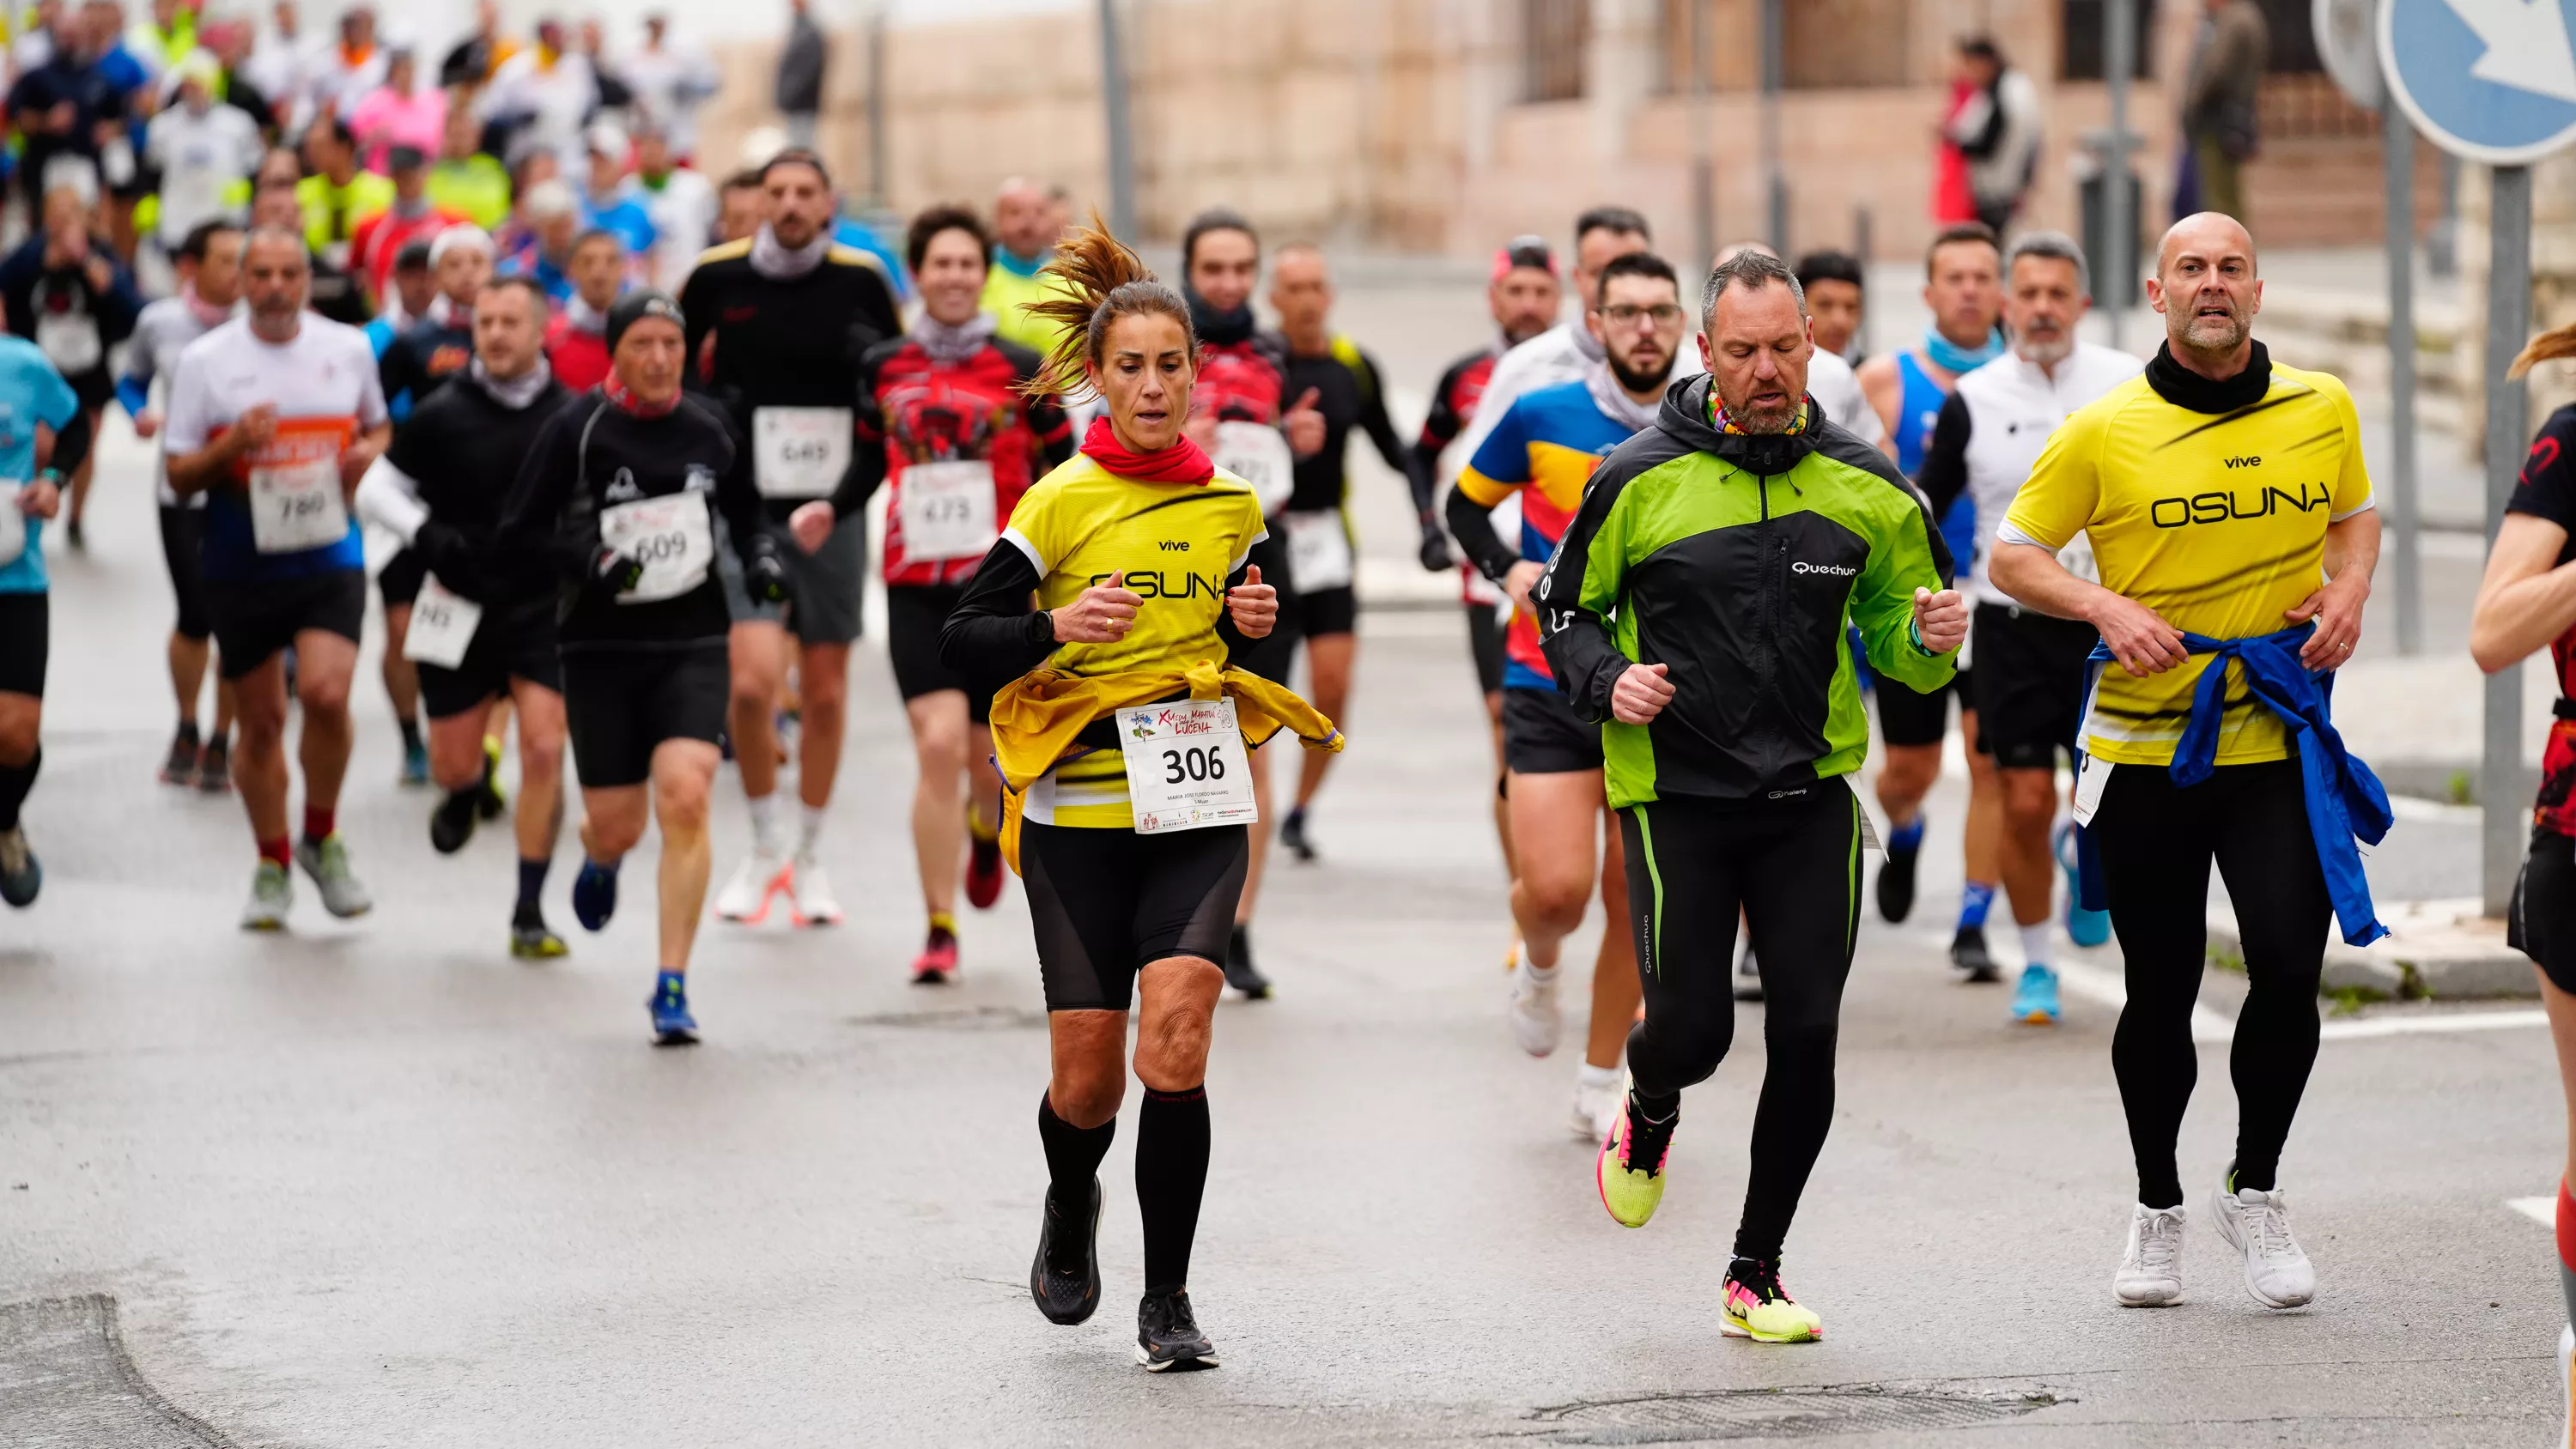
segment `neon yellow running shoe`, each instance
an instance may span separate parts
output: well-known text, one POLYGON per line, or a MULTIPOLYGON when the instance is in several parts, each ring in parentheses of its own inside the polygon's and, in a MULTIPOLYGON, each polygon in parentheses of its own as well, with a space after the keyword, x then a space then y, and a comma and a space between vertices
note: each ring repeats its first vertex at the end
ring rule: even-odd
POLYGON ((1738 1258, 1732 1263, 1723 1286, 1725 1316, 1720 1326, 1724 1336, 1748 1338, 1760 1343, 1781 1344, 1818 1341, 1824 1336, 1820 1315, 1793 1300, 1781 1285, 1777 1264, 1738 1258))
POLYGON ((1643 1227, 1657 1209, 1665 1187, 1663 1170, 1679 1111, 1660 1121, 1643 1120, 1632 1093, 1627 1093, 1595 1163, 1597 1182, 1606 1211, 1624 1227, 1643 1227))

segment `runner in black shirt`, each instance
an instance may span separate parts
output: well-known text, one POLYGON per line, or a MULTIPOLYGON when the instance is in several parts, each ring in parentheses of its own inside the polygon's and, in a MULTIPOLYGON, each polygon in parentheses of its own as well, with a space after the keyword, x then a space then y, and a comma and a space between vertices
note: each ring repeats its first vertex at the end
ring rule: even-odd
MULTIPOLYGON (((871 346, 903 332, 893 293, 873 257, 831 242, 832 192, 821 161, 809 151, 790 149, 763 167, 764 222, 753 237, 706 252, 682 289, 690 359, 713 339, 707 389, 730 417, 767 525, 781 530, 796 507, 836 493, 860 452, 856 415, 861 359, 871 346)), ((747 598, 730 571, 724 574, 735 630, 731 657, 732 737, 753 824, 753 852, 717 896, 718 916, 747 924, 765 918, 770 900, 784 891, 799 924, 833 924, 842 916, 813 854, 838 769, 845 716, 848 649, 860 632, 860 594, 866 568, 865 515, 852 515, 813 554, 789 549, 792 608, 747 598), (801 830, 791 850, 779 813, 775 719, 784 684, 784 624, 799 640, 801 830)))
POLYGON ((707 808, 726 708, 729 611, 716 571, 716 514, 720 513, 752 596, 774 602, 788 597, 789 577, 729 430, 711 410, 680 392, 685 348, 681 310, 667 294, 644 289, 622 298, 607 315, 613 372, 605 385, 556 411, 524 461, 501 519, 500 544, 522 578, 552 573, 562 582, 557 619, 568 726, 583 792, 585 859, 572 894, 576 916, 590 930, 602 929, 615 909, 618 864, 641 837, 647 816, 647 781, 663 835, 659 872, 661 970, 650 1005, 657 1040, 681 1044, 697 1039, 683 980, 709 875, 707 808))
POLYGON ((546 926, 538 903, 558 827, 565 724, 550 581, 513 576, 495 564, 494 536, 510 481, 551 417, 572 395, 550 376, 541 352, 548 307, 541 290, 525 278, 510 278, 483 290, 474 315, 475 356, 456 383, 438 387, 398 429, 391 447, 360 484, 360 512, 397 534, 424 568, 409 643, 430 718, 429 753, 434 779, 447 794, 431 815, 430 838, 441 854, 457 852, 471 835, 488 792, 486 738, 497 699, 516 704, 522 774, 516 820, 519 861, 511 954, 537 960, 565 954, 565 945, 546 926))
MULTIPOLYGON (((1294 463, 1294 488, 1283 519, 1292 588, 1282 596, 1294 599, 1293 631, 1305 641, 1313 702, 1328 718, 1343 719, 1356 652, 1355 540, 1345 511, 1347 442, 1354 428, 1364 431, 1390 469, 1406 477, 1411 461, 1387 414, 1380 370, 1350 339, 1329 329, 1333 290, 1322 252, 1309 244, 1283 246, 1273 261, 1271 302, 1281 317, 1289 396, 1311 397, 1324 422, 1324 446, 1294 463)), ((1280 824, 1280 842, 1303 862, 1316 858, 1305 832, 1305 814, 1329 768, 1319 753, 1303 758, 1295 802, 1280 824)))

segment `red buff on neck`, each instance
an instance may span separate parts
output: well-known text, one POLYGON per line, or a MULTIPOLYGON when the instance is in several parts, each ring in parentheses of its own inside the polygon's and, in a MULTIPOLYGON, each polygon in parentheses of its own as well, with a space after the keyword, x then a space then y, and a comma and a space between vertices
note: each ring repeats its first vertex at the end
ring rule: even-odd
POLYGON ((1113 474, 1139 481, 1204 485, 1213 478, 1214 465, 1199 445, 1184 435, 1169 447, 1148 453, 1133 452, 1120 443, 1108 418, 1104 416, 1093 420, 1080 449, 1113 474))
POLYGON ((656 418, 669 414, 677 407, 679 395, 675 394, 670 400, 659 404, 648 403, 631 392, 613 370, 602 384, 606 397, 621 410, 637 417, 656 418))

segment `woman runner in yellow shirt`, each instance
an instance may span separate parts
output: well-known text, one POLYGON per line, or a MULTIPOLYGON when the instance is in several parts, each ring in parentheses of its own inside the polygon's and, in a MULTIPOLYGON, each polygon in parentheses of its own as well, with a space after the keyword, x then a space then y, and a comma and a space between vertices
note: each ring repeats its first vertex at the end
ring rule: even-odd
POLYGON ((1053 1076, 1037 1117, 1052 1176, 1030 1288, 1042 1312, 1060 1324, 1087 1320, 1102 1292, 1095 1239, 1103 1195, 1095 1173, 1110 1144, 1126 1078, 1122 1057, 1131 997, 1143 1001, 1135 1070, 1145 1089, 1135 1158, 1147 1288, 1140 1306, 1138 1359, 1150 1370, 1215 1365, 1215 1350, 1196 1325, 1184 1286, 1210 1152, 1203 1082, 1220 967, 1245 874, 1252 806, 1243 748, 1287 727, 1324 748, 1339 748, 1331 727, 1284 690, 1223 664, 1236 649, 1271 632, 1278 602, 1246 555, 1266 534, 1255 493, 1182 435, 1199 356, 1187 305, 1095 220, 1061 247, 1048 272, 1061 286, 1031 310, 1065 326, 1031 393, 1096 389, 1108 407, 1074 457, 1031 487, 942 631, 942 660, 992 700, 996 761, 1006 779, 1005 844, 1027 887, 1049 1013, 1053 1076))

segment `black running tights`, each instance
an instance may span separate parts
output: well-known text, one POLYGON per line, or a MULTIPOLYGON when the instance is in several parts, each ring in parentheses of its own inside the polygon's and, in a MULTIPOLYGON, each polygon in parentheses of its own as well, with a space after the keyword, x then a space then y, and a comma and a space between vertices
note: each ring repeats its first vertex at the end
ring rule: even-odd
POLYGON ((1739 802, 1673 798, 1621 810, 1628 887, 1646 1014, 1628 1037, 1629 1064, 1639 1102, 1658 1118, 1675 1107, 1681 1089, 1709 1078, 1730 1049, 1734 1030, 1733 953, 1739 908, 1745 913, 1763 982, 1767 1068, 1751 1136, 1751 1169, 1734 1252, 1740 1257, 1776 1262, 1805 1184, 1831 1126, 1839 1006, 1852 959, 1858 907, 1860 806, 1845 782, 1838 778, 1809 784, 1786 798, 1739 802))
POLYGON ((2214 859, 2235 910, 2250 990, 2235 1029, 2230 1061, 2238 1102, 2236 1186, 2269 1190, 2320 1039, 2317 989, 2332 911, 2308 823, 2300 763, 2294 760, 2219 767, 2201 784, 2180 789, 2162 766, 2126 765, 2113 768, 2091 828, 2099 850, 2111 917, 2125 961, 2127 1001, 2114 1036, 2113 1063, 2128 1122, 2142 1203, 2151 1208, 2181 1205, 2183 1197, 2176 1159, 2178 1132, 2198 1074, 2192 1020, 2206 955, 2209 873, 2214 859))

